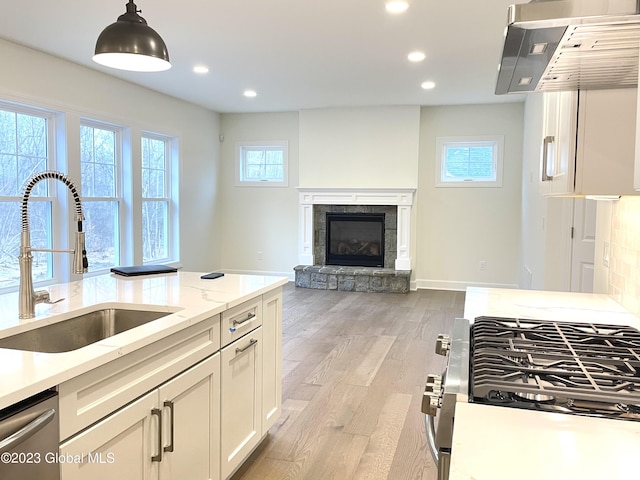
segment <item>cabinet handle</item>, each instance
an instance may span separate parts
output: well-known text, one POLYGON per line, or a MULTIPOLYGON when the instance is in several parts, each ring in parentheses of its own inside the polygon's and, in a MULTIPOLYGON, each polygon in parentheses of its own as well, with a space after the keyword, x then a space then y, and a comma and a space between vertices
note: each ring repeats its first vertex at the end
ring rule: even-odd
POLYGON ((251 339, 248 345, 242 348, 239 348, 239 347, 235 349, 236 354, 240 354, 244 352, 250 348, 251 347, 258 343, 258 340, 256 339, 251 339))
POLYGON ((158 417, 158 431, 157 454, 151 457, 152 462, 162 462, 162 454, 163 450, 162 445, 162 410, 155 408, 151 410, 151 415, 154 415, 158 417))
POLYGON ((234 326, 241 325, 251 320, 256 317, 256 314, 251 312, 249 312, 245 318, 241 320, 235 320, 232 322, 234 326))
POLYGON ((164 401, 163 406, 169 408, 170 412, 170 441, 169 445, 165 446, 163 449, 164 452, 174 452, 174 403, 171 401, 164 401))
POLYGON ((553 180, 553 176, 548 175, 547 169, 548 167, 548 156, 549 146, 555 142, 554 136, 546 136, 543 141, 542 172, 541 177, 541 181, 544 182, 553 180))

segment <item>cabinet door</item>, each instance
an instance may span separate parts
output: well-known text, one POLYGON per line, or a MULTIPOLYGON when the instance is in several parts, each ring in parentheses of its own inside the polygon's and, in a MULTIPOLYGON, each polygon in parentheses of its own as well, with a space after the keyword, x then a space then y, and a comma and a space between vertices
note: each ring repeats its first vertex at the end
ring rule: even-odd
POLYGON ((588 90, 580 92, 579 106, 576 189, 576 194, 603 195, 621 195, 636 194, 633 183, 637 96, 637 88, 626 88, 622 89, 588 90))
POLYGON ((113 414, 76 436, 60 445, 61 465, 61 480, 107 480, 120 479, 153 480, 157 478, 158 463, 151 460, 153 455, 157 455, 160 423, 158 415, 152 413, 157 405, 157 391, 153 391, 113 414))
POLYGON ((549 196, 551 188, 551 181, 553 177, 553 173, 552 169, 555 162, 555 157, 557 153, 557 139, 558 110, 559 94, 556 92, 545 92, 543 95, 543 122, 540 157, 540 171, 539 176, 540 184, 540 194, 549 196))
POLYGON ((262 368, 262 326, 253 331, 224 348, 221 352, 221 476, 224 480, 229 477, 241 463, 258 444, 261 438, 262 368))
POLYGON ((268 430, 277 420, 281 414, 281 392, 282 380, 281 375, 282 353, 282 289, 278 289, 263 296, 263 324, 262 328, 263 346, 263 366, 262 432, 266 434, 268 430))
POLYGON ((551 183, 550 194, 557 195, 572 194, 574 190, 575 169, 576 161, 576 140, 578 105, 578 91, 568 91, 566 92, 558 92, 556 135, 556 148, 555 157, 552 163, 551 168, 552 178, 551 183))
POLYGON ((544 195, 560 195, 571 194, 574 189, 577 116, 577 92, 544 92, 544 120, 540 167, 540 192, 544 195))
POLYGON ((159 388, 159 405, 163 413, 163 453, 159 468, 159 480, 181 479, 198 480, 219 479, 220 402, 220 354, 218 353, 191 368, 159 388))

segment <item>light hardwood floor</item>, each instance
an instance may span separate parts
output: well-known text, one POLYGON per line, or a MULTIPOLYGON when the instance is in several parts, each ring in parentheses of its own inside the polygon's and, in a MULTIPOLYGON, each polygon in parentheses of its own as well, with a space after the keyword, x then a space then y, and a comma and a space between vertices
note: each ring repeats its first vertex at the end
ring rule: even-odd
POLYGON ((433 352, 437 334, 449 332, 454 318, 463 314, 464 292, 422 290, 405 294, 384 294, 329 291, 297 288, 290 283, 284 288, 283 315, 283 415, 262 444, 234 476, 232 480, 348 480, 355 479, 398 480, 409 479, 434 480, 436 471, 428 450, 420 404, 427 373, 441 373, 445 360, 433 352))

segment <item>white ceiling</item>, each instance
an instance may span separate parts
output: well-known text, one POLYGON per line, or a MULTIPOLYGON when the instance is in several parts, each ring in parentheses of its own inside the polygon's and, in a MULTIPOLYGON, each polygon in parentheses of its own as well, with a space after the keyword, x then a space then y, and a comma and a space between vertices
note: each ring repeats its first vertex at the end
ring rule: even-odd
POLYGON ((522 96, 494 96, 494 91, 508 4, 524 0, 410 0, 410 7, 404 14, 392 16, 384 10, 384 0, 136 0, 141 14, 166 42, 173 67, 169 71, 156 73, 122 72, 97 65, 91 59, 99 32, 125 11, 126 0, 5 0, 0 18, 0 37, 19 43, 220 112, 247 112, 290 111, 309 108, 397 105, 448 105, 524 101, 522 96), (424 50, 427 59, 419 64, 409 63, 406 55, 413 50, 424 50), (210 70, 205 76, 193 74, 194 64, 206 64, 210 70), (419 85, 428 79, 438 84, 434 90, 423 90, 419 85), (244 89, 254 89, 259 95, 249 100, 242 95, 244 89))

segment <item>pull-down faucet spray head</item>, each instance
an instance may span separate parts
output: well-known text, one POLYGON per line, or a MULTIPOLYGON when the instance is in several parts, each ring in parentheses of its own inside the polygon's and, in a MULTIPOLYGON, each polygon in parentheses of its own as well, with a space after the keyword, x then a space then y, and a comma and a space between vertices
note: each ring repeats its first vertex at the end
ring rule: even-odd
POLYGON ((87 273, 88 269, 88 260, 86 255, 85 238, 82 223, 84 219, 82 207, 77 189, 71 180, 64 173, 53 171, 43 171, 32 176, 25 184, 21 208, 21 242, 19 259, 20 267, 19 310, 19 318, 33 318, 35 314, 35 304, 40 303, 50 303, 49 293, 45 290, 35 292, 33 288, 32 271, 32 251, 64 252, 74 254, 73 271, 77 274, 87 273), (75 217, 78 228, 75 237, 74 250, 63 250, 37 249, 31 248, 28 206, 29 197, 34 186, 39 182, 46 179, 53 179, 61 181, 68 187, 73 197, 76 212, 75 217))

